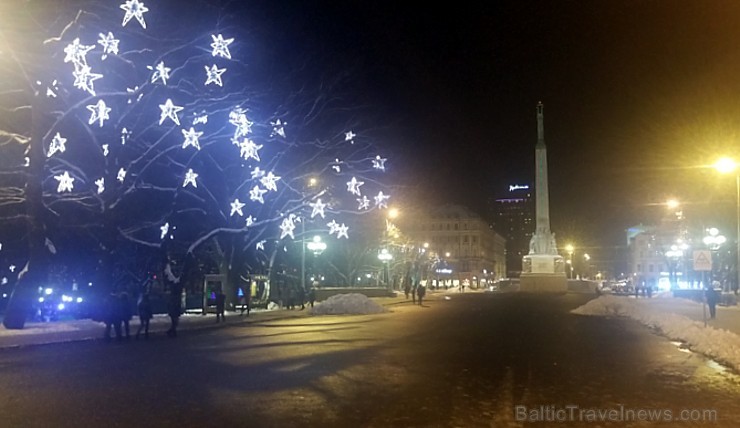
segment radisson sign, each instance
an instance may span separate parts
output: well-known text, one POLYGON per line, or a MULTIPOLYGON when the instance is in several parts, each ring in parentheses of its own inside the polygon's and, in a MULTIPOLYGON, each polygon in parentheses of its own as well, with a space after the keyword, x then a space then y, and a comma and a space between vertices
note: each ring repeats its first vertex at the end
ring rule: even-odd
POLYGON ((509 187, 509 191, 511 192, 517 190, 522 190, 522 189, 526 190, 530 189, 528 185, 510 185, 509 187))

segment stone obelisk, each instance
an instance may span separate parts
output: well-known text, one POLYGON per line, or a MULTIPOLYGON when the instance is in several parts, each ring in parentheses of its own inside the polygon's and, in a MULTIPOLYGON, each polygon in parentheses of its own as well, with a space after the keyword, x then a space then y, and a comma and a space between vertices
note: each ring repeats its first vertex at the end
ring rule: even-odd
POLYGON ((537 106, 537 127, 538 139, 535 148, 535 189, 536 229, 530 241, 529 254, 523 257, 523 267, 520 279, 520 291, 531 292, 567 292, 567 281, 564 266, 564 260, 558 253, 554 235, 550 230, 547 152, 544 137, 544 118, 543 105, 540 101, 537 106))

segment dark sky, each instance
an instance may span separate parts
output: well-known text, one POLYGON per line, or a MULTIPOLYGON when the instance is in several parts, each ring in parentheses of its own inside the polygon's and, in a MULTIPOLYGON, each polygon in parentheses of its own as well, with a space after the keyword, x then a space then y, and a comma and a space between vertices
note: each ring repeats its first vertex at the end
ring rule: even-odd
POLYGON ((330 67, 340 64, 355 73, 356 101, 377 107, 379 115, 368 119, 383 121, 378 144, 389 148, 392 166, 405 172, 404 184, 420 185, 420 191, 432 189, 440 202, 459 202, 478 209, 486 197, 498 194, 510 184, 532 182, 536 130, 535 107, 539 100, 545 104, 545 134, 548 147, 553 230, 560 236, 606 246, 623 240, 625 226, 654 220, 663 212, 657 204, 673 196, 685 201, 687 215, 694 215, 696 222, 718 222, 733 230, 734 182, 700 168, 722 154, 738 155, 737 131, 740 127, 740 3, 735 1, 526 1, 463 2, 459 8, 446 3, 343 1, 327 2, 278 2, 254 7, 250 13, 282 35, 279 45, 295 53, 310 49, 330 67))

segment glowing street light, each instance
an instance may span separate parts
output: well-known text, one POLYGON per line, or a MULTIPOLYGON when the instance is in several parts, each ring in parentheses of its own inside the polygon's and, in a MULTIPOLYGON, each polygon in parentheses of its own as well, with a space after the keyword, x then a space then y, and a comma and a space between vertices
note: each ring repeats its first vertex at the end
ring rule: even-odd
POLYGON ((574 246, 571 244, 566 244, 565 249, 568 254, 568 259, 566 262, 570 267, 570 279, 573 279, 573 273, 574 269, 572 261, 572 257, 575 250, 574 246))
POLYGON ((737 228, 736 243, 737 244, 736 251, 737 255, 736 266, 736 286, 740 286, 740 173, 738 173, 738 164, 733 159, 726 157, 721 157, 713 166, 719 173, 726 174, 735 173, 736 183, 736 224, 737 228))

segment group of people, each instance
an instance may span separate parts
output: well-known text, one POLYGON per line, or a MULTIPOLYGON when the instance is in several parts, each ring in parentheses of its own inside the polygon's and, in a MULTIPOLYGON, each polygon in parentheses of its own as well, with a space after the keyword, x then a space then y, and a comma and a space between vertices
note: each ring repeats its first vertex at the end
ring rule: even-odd
MULTIPOLYGON (((105 324, 105 338, 110 341, 114 332, 116 340, 130 339, 130 321, 133 315, 133 309, 128 291, 114 292, 107 295, 103 303, 103 309, 102 320, 105 324)), ((152 309, 148 293, 142 293, 139 297, 136 307, 140 321, 139 327, 134 338, 138 339, 143 331, 144 337, 148 340, 149 332, 149 323, 152 317, 152 309)))
POLYGON ((414 284, 410 281, 405 281, 404 289, 404 293, 407 300, 411 296, 413 304, 416 304, 418 298, 418 304, 421 305, 424 297, 426 293, 426 287, 418 283, 414 284))
POLYGON ((307 290, 300 285, 298 285, 287 288, 285 298, 285 306, 287 309, 292 310, 300 306, 300 310, 304 310, 307 304, 314 308, 315 298, 315 288, 311 287, 307 290))

